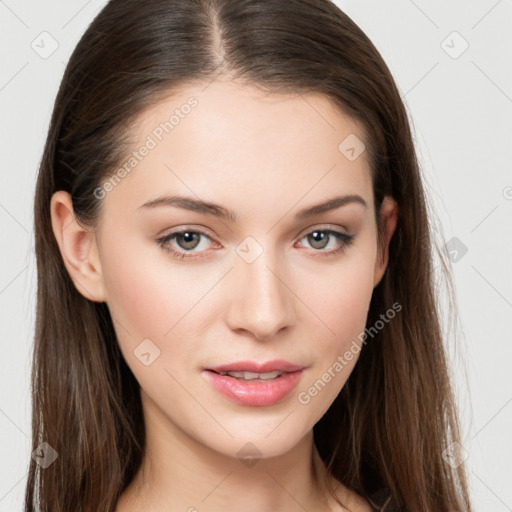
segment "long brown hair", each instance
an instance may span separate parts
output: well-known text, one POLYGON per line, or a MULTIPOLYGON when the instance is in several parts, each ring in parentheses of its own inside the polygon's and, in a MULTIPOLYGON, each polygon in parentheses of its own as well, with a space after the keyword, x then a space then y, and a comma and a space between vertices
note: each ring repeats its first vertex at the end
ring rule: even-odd
POLYGON ((443 451, 459 438, 459 427, 449 377, 435 288, 432 249, 434 242, 429 222, 428 209, 406 110, 390 72, 376 48, 355 23, 329 0, 111 0, 89 26, 70 58, 58 92, 37 179, 34 208, 38 284, 36 323, 32 375, 32 449, 46 441, 58 454, 57 460, 45 469, 31 459, 25 499, 25 511, 114 511, 118 498, 135 476, 144 455, 145 435, 139 385, 121 355, 107 304, 87 300, 78 292, 66 270, 51 228, 50 201, 55 190, 70 192, 77 220, 93 227, 98 220, 101 202, 93 191, 115 171, 128 147, 129 126, 139 114, 178 86, 213 80, 218 73, 227 73, 276 93, 323 93, 365 127, 371 166, 376 213, 386 193, 398 201, 399 219, 390 247, 388 268, 373 294, 366 325, 374 325, 380 314, 399 302, 403 310, 365 345, 352 374, 327 413, 314 427, 315 444, 330 473, 347 486, 367 498, 383 487, 388 489, 399 510, 447 512, 471 510, 463 464, 454 468, 443 459, 443 451))

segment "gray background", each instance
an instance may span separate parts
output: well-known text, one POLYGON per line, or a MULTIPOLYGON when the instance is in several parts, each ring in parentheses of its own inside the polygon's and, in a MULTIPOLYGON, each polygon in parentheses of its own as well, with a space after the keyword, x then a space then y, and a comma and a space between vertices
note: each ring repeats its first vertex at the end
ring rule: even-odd
MULTIPOLYGON (((511 462, 512 391, 511 364, 512 290, 512 129, 512 0, 451 1, 397 0, 392 2, 351 0, 336 2, 371 38, 390 67, 409 110, 430 202, 437 215, 438 244, 448 243, 457 292, 460 321, 452 331, 448 346, 460 405, 463 430, 463 457, 466 461, 476 511, 512 511, 511 462)), ((29 373, 34 320, 36 275, 33 242, 32 204, 35 178, 57 88, 70 53, 97 11, 105 4, 105 0, 0 1, 0 102, 2 110, 1 134, 0 239, 0 377, 0 511, 21 511, 30 447, 29 373)))

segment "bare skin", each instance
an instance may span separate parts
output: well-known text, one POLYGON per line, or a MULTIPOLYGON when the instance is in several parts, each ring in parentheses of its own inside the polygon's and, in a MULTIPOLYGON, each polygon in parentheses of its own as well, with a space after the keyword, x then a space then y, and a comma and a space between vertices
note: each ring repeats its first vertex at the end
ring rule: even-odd
MULTIPOLYGON (((134 152, 152 138, 157 142, 115 185, 103 187, 101 218, 96 228, 80 225, 73 216, 70 195, 60 190, 52 199, 51 209, 54 232, 67 269, 78 290, 90 300, 107 302, 123 355, 140 385, 148 443, 142 467, 120 500, 116 512, 266 510, 294 511, 341 510, 321 484, 325 468, 314 447, 312 430, 338 394, 358 360, 358 349, 318 394, 308 390, 348 348, 362 348, 358 336, 364 329, 372 292, 386 271, 389 241, 395 229, 398 211, 394 199, 386 197, 379 213, 385 222, 385 250, 378 250, 371 173, 365 150, 352 160, 338 146, 350 135, 355 146, 366 138, 360 126, 321 95, 265 95, 261 90, 229 80, 218 80, 207 86, 186 87, 144 112, 132 130, 134 152), (278 358, 304 367, 298 386, 282 400, 270 406, 241 405, 219 393, 204 376, 207 366, 248 360, 263 362, 278 358), (236 220, 173 206, 145 207, 141 205, 164 195, 177 195, 218 204, 236 213, 236 220), (346 194, 360 198, 308 217, 295 217, 300 210, 346 194), (157 140, 155 129, 193 96, 197 103, 193 108, 183 108, 174 128, 157 140), (159 353, 149 365, 142 364, 136 349, 147 339, 159 353), (163 246, 155 240, 180 230, 195 233, 196 246, 186 245, 183 237, 168 238, 163 246), (259 459, 249 467, 238 454, 249 443, 257 448, 259 459), (343 242, 328 230, 354 236, 351 242, 343 242), (251 263, 238 248, 255 257, 251 263), (323 232, 322 241, 310 235, 323 232)), ((369 503, 332 478, 338 497, 354 512, 371 511, 369 503)))

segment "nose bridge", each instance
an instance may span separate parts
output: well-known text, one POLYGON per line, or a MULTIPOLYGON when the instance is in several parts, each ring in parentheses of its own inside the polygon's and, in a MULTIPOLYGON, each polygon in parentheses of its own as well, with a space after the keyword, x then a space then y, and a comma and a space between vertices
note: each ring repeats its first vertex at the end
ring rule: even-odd
POLYGON ((276 334, 283 328, 291 324, 295 318, 294 313, 293 295, 287 286, 285 277, 282 273, 283 265, 280 265, 274 251, 264 247, 260 244, 255 245, 253 240, 249 240, 237 246, 237 254, 235 260, 235 271, 232 278, 235 282, 228 319, 231 328, 235 330, 243 329, 250 332, 259 339, 269 338, 276 334), (251 257, 246 256, 251 253, 251 257))

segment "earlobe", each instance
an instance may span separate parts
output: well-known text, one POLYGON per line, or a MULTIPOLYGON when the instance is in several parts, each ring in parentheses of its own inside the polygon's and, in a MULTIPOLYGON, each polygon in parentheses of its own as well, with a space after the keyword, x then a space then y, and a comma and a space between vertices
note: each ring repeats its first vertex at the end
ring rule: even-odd
POLYGON ((390 196, 385 196, 382 203, 380 211, 381 220, 384 231, 384 239, 381 247, 378 247, 374 276, 374 287, 378 285, 384 274, 387 267, 389 256, 389 245, 397 224, 398 218, 398 207, 396 201, 390 196))
POLYGON ((67 191, 56 191, 52 197, 50 207, 53 232, 60 250, 63 262, 77 290, 88 299, 95 302, 106 302, 106 296, 96 239, 93 229, 88 229, 79 224, 74 215, 71 196, 67 191))

